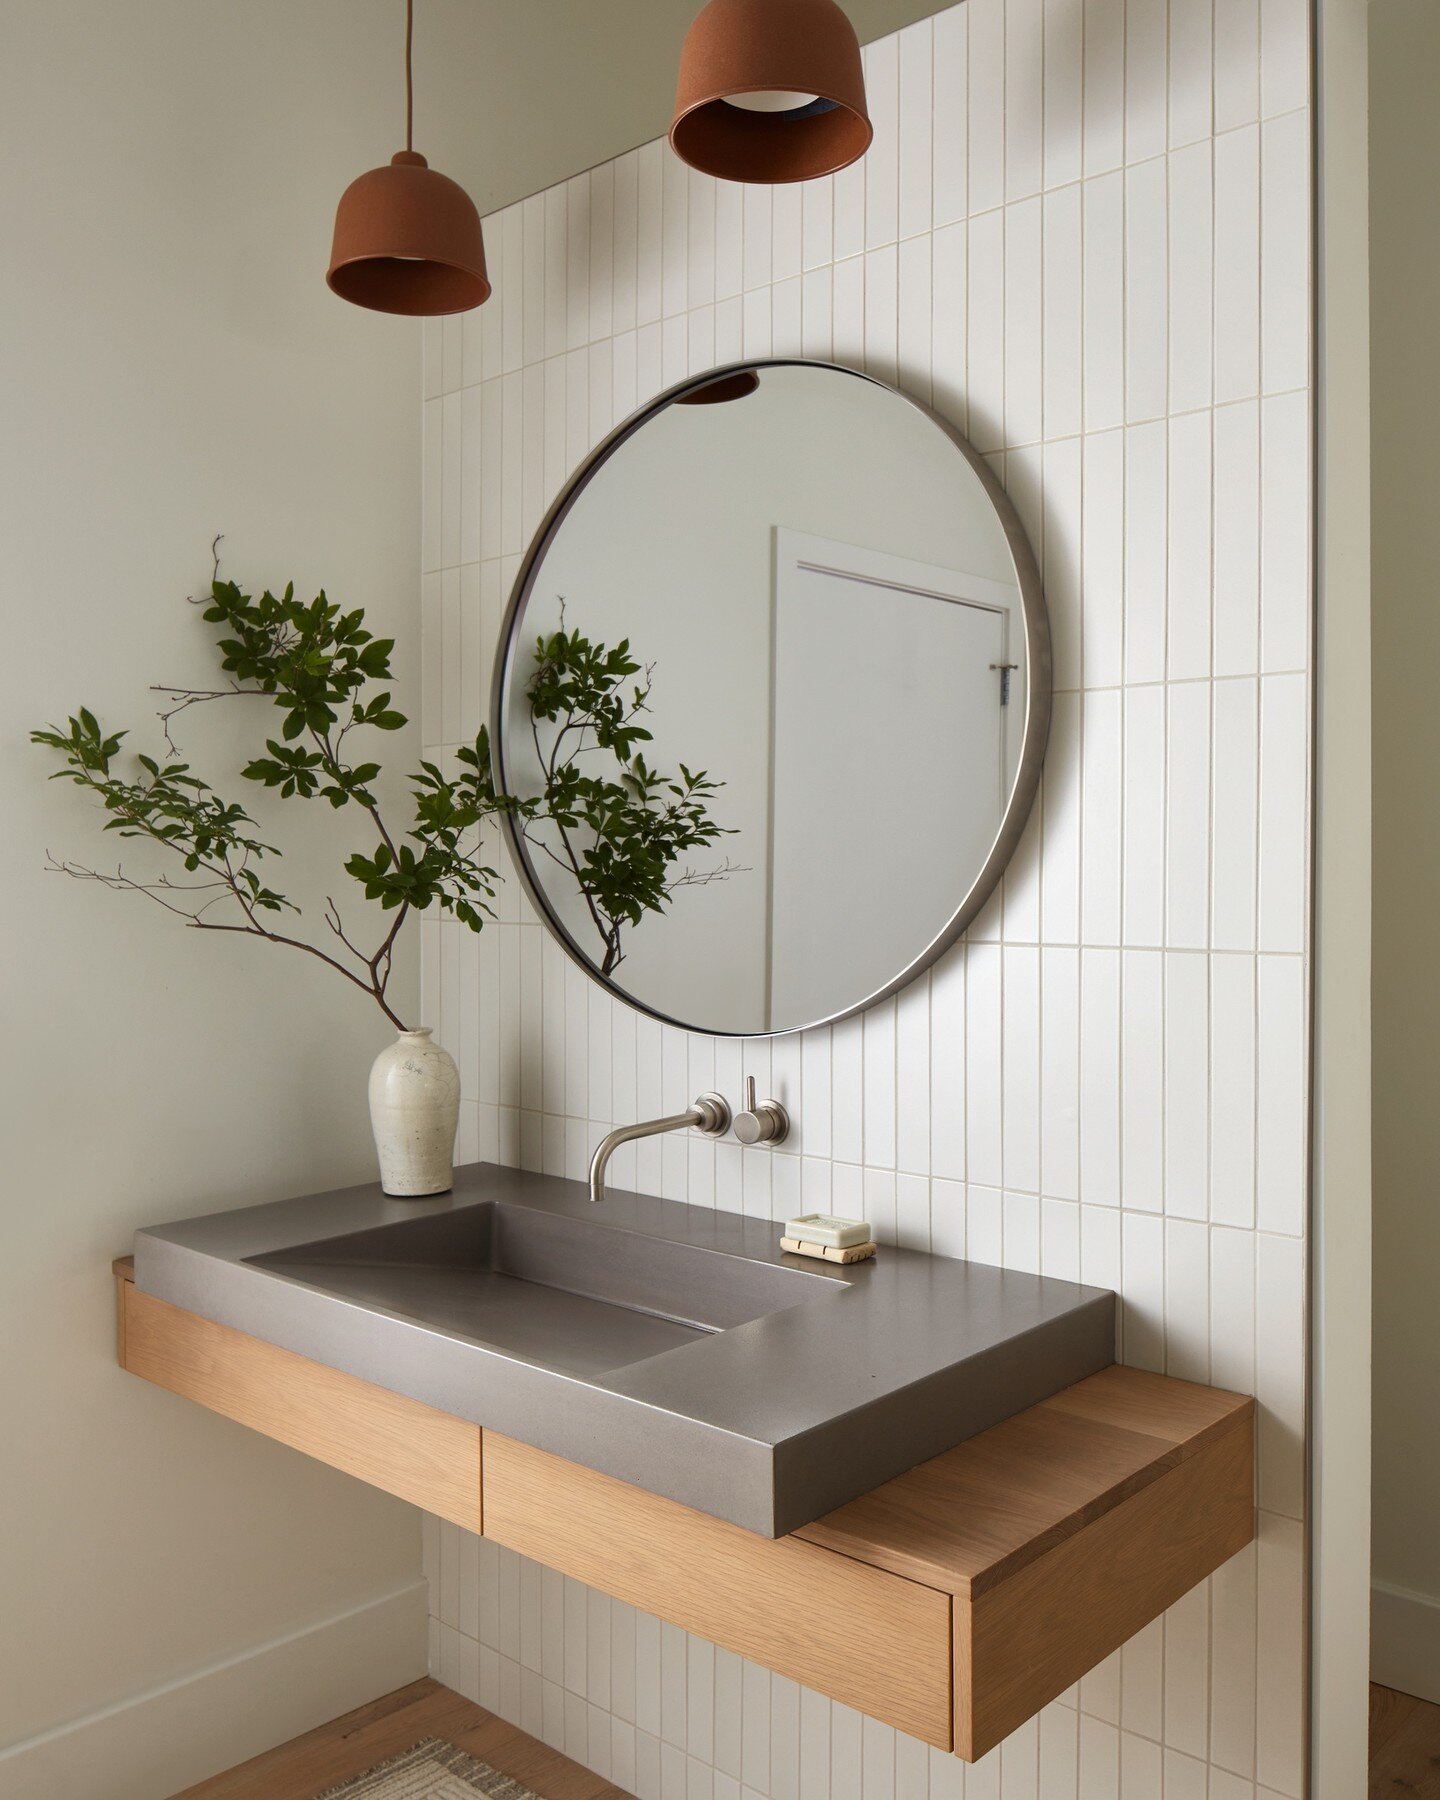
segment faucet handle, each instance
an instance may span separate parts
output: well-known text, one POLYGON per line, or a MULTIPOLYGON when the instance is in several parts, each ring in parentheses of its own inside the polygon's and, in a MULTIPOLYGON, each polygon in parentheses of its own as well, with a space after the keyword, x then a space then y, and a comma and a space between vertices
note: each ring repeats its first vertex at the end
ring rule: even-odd
POLYGON ((783 1141, 789 1133, 790 1123, 787 1111, 780 1102, 770 1099, 757 1103, 754 1076, 746 1078, 746 1109, 735 1116, 733 1126, 736 1137, 744 1145, 750 1146, 764 1143, 777 1144, 783 1141))

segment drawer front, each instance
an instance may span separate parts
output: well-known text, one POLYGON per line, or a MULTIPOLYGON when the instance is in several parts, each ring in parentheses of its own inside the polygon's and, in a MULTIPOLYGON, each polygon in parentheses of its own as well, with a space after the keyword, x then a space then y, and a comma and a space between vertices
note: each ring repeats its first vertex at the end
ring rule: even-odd
POLYGON ((1250 1542, 1254 1534, 1253 1422, 1247 1415, 1239 1424, 1204 1443, 1194 1454, 1011 1576, 972 1599, 956 1599, 956 1748, 965 1760, 976 1760, 1250 1542))
POLYGON ((949 1595, 793 1537, 771 1540, 486 1430, 483 1434, 484 1534, 512 1549, 676 1624, 945 1750, 952 1748, 951 1603, 949 1595))
POLYGON ((480 1432, 477 1426, 138 1292, 130 1281, 121 1281, 120 1354, 126 1370, 477 1533, 480 1528, 480 1432))

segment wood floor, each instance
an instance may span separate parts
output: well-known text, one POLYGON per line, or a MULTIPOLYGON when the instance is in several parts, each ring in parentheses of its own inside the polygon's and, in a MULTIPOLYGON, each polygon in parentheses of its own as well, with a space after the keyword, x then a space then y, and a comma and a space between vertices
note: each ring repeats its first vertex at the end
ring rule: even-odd
MULTIPOLYGON (((423 1679, 178 1795, 172 1800, 313 1800, 314 1795, 431 1735, 446 1739, 525 1784, 547 1800, 630 1800, 620 1789, 430 1679, 423 1679)), ((1440 1800, 1440 1706, 1372 1684, 1370 1708, 1370 1800, 1440 1800)))
POLYGON ((429 1736, 445 1739, 519 1781, 547 1800, 629 1800, 622 1790, 427 1677, 186 1791, 172 1800, 313 1800, 314 1795, 429 1736))
POLYGON ((1416 1796, 1423 1800, 1440 1800, 1440 1706, 1373 1684, 1370 1691, 1370 1800, 1404 1800, 1404 1796, 1416 1796))

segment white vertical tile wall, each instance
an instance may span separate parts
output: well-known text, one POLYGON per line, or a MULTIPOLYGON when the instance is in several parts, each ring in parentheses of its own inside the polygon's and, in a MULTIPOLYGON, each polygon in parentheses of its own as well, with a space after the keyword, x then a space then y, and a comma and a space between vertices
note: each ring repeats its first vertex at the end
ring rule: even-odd
POLYGON ((995 459, 1035 542, 1053 615, 1059 690, 1042 794, 1002 892, 963 943, 896 1001, 835 1029, 744 1047, 663 1028, 614 1002, 571 970, 509 881, 498 921, 480 938, 430 922, 423 933, 425 1005, 465 1069, 461 1153, 577 1176, 604 1130, 752 1073, 790 1107, 798 1129, 777 1153, 667 1140, 616 1157, 616 1178, 646 1190, 780 1218, 804 1204, 867 1212, 884 1239, 1094 1281, 1121 1291, 1123 1359, 1260 1395, 1258 1542, 972 1770, 738 1658, 433 1519, 425 1524, 436 1674, 646 1800, 1029 1800, 1299 1796, 1302 1779, 1303 1359, 1309 834, 1308 34, 1303 0, 969 0, 866 50, 877 140, 864 165, 795 191, 713 184, 652 143, 486 221, 497 296, 480 314, 426 328, 423 726, 434 755, 473 735, 484 714, 501 608, 526 544, 569 469, 620 417, 682 374, 745 354, 798 353, 856 363, 935 403, 995 459))

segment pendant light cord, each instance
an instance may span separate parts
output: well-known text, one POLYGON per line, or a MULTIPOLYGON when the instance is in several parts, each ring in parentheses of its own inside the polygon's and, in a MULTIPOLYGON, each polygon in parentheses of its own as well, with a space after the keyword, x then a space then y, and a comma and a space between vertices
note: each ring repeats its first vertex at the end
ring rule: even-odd
POLYGON ((413 151, 413 81, 412 58, 414 11, 413 0, 407 0, 406 41, 406 152, 413 151))

